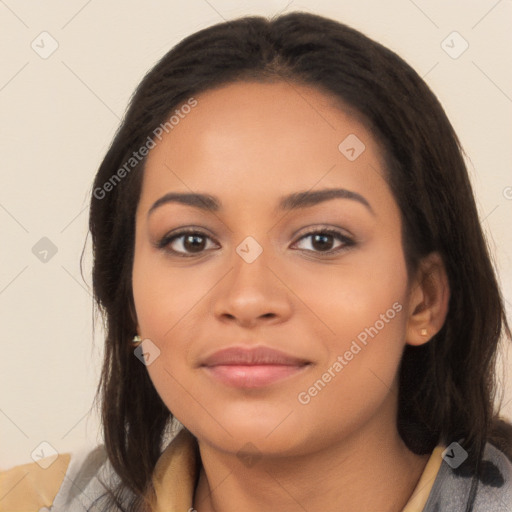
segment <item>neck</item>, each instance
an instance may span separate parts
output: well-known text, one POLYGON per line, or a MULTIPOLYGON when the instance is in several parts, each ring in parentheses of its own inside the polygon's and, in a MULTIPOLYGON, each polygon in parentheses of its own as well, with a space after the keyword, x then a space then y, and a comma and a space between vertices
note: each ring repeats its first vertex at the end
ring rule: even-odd
POLYGON ((428 459, 428 455, 418 456, 409 451, 397 432, 392 408, 388 413, 386 423, 372 419, 356 432, 323 448, 297 456, 271 457, 264 456, 249 467, 243 464, 235 454, 223 452, 200 441, 199 446, 202 464, 194 500, 194 508, 199 512, 254 512, 264 510, 279 510, 285 512, 312 510, 347 512, 358 510, 386 512, 398 512, 402 510, 414 490, 428 459))

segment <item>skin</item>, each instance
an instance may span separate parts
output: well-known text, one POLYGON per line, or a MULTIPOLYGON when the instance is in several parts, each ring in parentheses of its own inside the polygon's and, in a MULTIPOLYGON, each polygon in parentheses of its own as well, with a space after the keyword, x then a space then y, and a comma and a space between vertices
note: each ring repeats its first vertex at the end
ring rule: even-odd
POLYGON ((168 409, 197 437, 203 466, 193 502, 198 512, 221 511, 399 511, 407 503, 429 457, 414 455, 401 440, 396 427, 398 366, 405 344, 424 344, 444 325, 450 291, 441 259, 434 252, 423 260, 417 273, 408 280, 402 246, 400 211, 385 180, 381 149, 365 126, 331 97, 313 88, 283 83, 244 83, 230 84, 195 96, 199 104, 150 151, 137 210, 133 286, 139 334, 151 340, 162 352, 146 369, 168 409), (262 388, 249 390, 230 387, 212 378, 200 365, 203 355, 234 345, 273 347, 311 362, 302 372, 262 388), (397 302, 403 307, 308 404, 299 403, 297 394, 308 390, 366 328, 373 325, 397 302), (342 187, 365 197, 372 211, 356 200, 335 198, 297 211, 275 211, 280 197, 294 192, 342 187), (147 214, 154 202, 168 192, 201 192, 217 196, 223 205, 216 213, 177 203, 166 203, 147 214), (166 234, 189 225, 199 228, 208 235, 201 253, 179 238, 166 247, 193 255, 182 258, 155 246, 166 234), (310 228, 334 228, 355 242, 351 246, 332 236, 324 246, 314 245, 312 236, 303 237, 310 228), (365 150, 352 162, 337 147, 351 133, 365 143, 365 150), (248 235, 254 238, 264 251, 249 264, 235 250, 248 235), (256 462, 248 465, 237 453, 242 447, 257 454, 256 462), (343 248, 341 252, 325 256, 325 250, 343 248))

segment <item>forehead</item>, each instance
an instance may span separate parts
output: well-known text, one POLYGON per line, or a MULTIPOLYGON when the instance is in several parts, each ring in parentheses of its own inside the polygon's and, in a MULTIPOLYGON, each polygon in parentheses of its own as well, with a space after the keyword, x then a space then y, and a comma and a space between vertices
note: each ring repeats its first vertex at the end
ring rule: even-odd
POLYGON ((273 196, 281 196, 294 191, 338 186, 368 195, 390 193, 383 178, 383 160, 380 148, 363 123, 341 106, 337 99, 314 88, 285 82, 264 83, 252 82, 241 82, 226 85, 193 96, 196 103, 193 108, 175 108, 173 121, 149 153, 146 163, 141 203, 153 201, 166 192, 174 190, 186 192, 204 190, 221 197, 236 193, 245 197, 268 201, 273 196))

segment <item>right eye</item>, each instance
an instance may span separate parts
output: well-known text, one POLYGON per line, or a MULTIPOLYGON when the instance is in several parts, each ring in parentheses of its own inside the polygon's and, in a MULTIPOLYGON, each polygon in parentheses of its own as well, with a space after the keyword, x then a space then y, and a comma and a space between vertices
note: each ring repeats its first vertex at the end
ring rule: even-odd
POLYGON ((197 254, 202 254, 207 244, 207 240, 212 240, 210 236, 203 232, 196 229, 186 229, 175 233, 166 235, 158 242, 157 247, 172 255, 176 255, 182 257, 192 257, 197 254))

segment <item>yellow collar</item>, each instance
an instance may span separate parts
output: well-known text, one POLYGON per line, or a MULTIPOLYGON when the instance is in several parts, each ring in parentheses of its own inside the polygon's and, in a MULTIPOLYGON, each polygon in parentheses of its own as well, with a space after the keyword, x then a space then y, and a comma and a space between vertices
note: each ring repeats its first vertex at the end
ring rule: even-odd
POLYGON ((445 448, 443 445, 438 445, 433 451, 428 460, 424 470, 412 494, 402 512, 421 512, 423 510, 428 498, 442 462, 442 454, 445 448))
MULTIPOLYGON (((199 455, 197 441, 187 429, 182 429, 163 452, 158 460, 153 473, 152 481, 156 499, 152 499, 152 512, 186 511, 193 508, 193 500, 198 471, 198 465, 199 455)), ((417 484, 408 502, 401 512, 421 512, 427 500, 442 461, 441 455, 445 446, 439 445, 433 451, 417 484)))
POLYGON ((152 482, 156 497, 156 502, 154 497, 150 498, 152 512, 163 512, 186 511, 192 508, 195 485, 198 474, 197 463, 198 459, 197 442, 187 429, 182 429, 165 449, 159 458, 153 472, 152 482))

